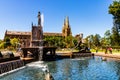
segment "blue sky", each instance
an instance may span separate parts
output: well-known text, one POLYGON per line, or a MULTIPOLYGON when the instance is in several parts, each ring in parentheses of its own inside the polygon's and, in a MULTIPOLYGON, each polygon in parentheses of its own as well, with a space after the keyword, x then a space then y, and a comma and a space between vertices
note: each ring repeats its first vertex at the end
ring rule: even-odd
POLYGON ((67 16, 69 16, 69 20, 72 31, 73 36, 80 33, 83 33, 84 38, 85 37, 91 34, 99 34, 102 36, 103 36, 106 30, 111 30, 111 29, 113 25, 112 15, 110 14, 108 14, 108 8, 109 6, 112 2, 112 0, 0 0, 0 39, 2 39, 4 38, 4 34, 6 30, 17 31, 31 31, 31 24, 33 21, 33 24, 37 24, 37 17, 38 11, 39 11, 44 14, 44 24, 43 28, 44 32, 61 32, 62 30, 64 19, 67 16))

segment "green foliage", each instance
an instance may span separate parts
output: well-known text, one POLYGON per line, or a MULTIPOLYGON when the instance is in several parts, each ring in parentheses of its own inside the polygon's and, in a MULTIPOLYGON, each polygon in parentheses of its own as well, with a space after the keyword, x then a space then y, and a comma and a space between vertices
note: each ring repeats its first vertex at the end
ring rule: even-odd
POLYGON ((1 43, 0 44, 0 49, 4 49, 4 42, 3 42, 1 43))
POLYGON ((100 42, 101 46, 106 46, 110 44, 108 39, 104 37, 100 39, 102 40, 100 42))
POLYGON ((104 37, 102 38, 101 39, 100 44, 101 42, 101 46, 120 46, 120 35, 118 31, 117 32, 115 26, 114 28, 113 26, 112 31, 110 34, 110 30, 108 30, 104 33, 104 37))
POLYGON ((77 39, 75 37, 69 36, 65 38, 63 37, 51 36, 47 36, 43 39, 47 42, 48 42, 48 45, 46 46, 55 46, 59 48, 70 48, 75 46, 76 44, 77 46, 77 39))
POLYGON ((105 34, 104 32, 104 36, 105 37, 101 38, 100 42, 101 46, 110 46, 112 43, 112 36, 111 38, 112 34, 110 31, 111 30, 106 30, 105 34))
POLYGON ((113 1, 113 4, 110 4, 109 9, 109 14, 112 14, 113 16, 120 17, 120 1, 113 1))
POLYGON ((65 45, 63 38, 64 37, 51 36, 47 36, 43 39, 48 42, 48 45, 46 46, 51 46, 64 47, 65 45))
POLYGON ((10 40, 11 45, 13 48, 17 48, 19 41, 19 39, 15 38, 14 38, 10 40))
POLYGON ((120 46, 120 36, 119 32, 116 31, 115 27, 113 27, 112 30, 112 36, 111 34, 112 40, 112 45, 115 46, 120 46))
POLYGON ((73 45, 76 46, 77 46, 78 42, 76 38, 74 37, 72 38, 73 42, 73 45))
POLYGON ((0 39, 0 44, 4 41, 0 39))
POLYGON ((69 48, 73 46, 72 41, 72 36, 68 36, 65 38, 66 48, 69 48))
POLYGON ((6 37, 5 39, 4 48, 10 47, 11 46, 10 39, 11 38, 6 37))
POLYGON ((101 45, 101 36, 98 34, 94 34, 96 35, 88 35, 85 39, 85 43, 84 44, 88 46, 90 48, 100 47, 101 45))
POLYGON ((19 41, 19 39, 15 38, 11 39, 8 37, 6 37, 4 41, 2 40, 0 40, 0 49, 4 49, 15 50, 17 48, 19 41))
POLYGON ((93 42, 96 47, 101 46, 100 44, 100 40, 101 38, 99 34, 96 34, 94 37, 93 42))
POLYGON ((113 25, 115 26, 113 26, 111 35, 109 39, 110 39, 109 45, 110 43, 112 47, 113 46, 120 46, 120 36, 119 32, 120 28, 120 1, 114 1, 112 2, 114 3, 110 4, 109 9, 109 14, 112 14, 113 16, 114 24, 113 25))
POLYGON ((104 34, 105 38, 110 38, 111 35, 110 30, 106 30, 106 32, 104 34))
POLYGON ((4 49, 4 41, 2 40, 0 40, 0 49, 4 49))

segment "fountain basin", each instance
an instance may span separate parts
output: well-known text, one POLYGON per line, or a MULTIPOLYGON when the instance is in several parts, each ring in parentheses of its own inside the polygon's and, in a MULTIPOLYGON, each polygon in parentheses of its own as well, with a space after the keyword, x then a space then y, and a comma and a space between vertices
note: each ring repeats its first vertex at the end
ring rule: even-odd
MULTIPOLYGON (((94 56, 96 57, 85 57, 70 59, 63 59, 55 61, 47 62, 43 62, 48 65, 48 68, 50 72, 54 78, 54 80, 120 80, 120 70, 119 72, 120 66, 120 60, 118 60, 111 58, 107 58, 107 60, 105 61, 102 60, 101 57, 100 57, 94 56)), ((32 66, 30 67, 24 68, 24 69, 9 75, 7 75, 3 77, 0 78, 0 80, 44 80, 45 74, 44 76, 44 72, 41 69, 37 67, 32 66)))

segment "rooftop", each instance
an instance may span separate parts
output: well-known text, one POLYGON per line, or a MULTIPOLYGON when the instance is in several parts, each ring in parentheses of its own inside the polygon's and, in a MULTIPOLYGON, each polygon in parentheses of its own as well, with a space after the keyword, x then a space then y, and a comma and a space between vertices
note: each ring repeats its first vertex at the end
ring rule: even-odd
MULTIPOLYGON (((27 32, 19 31, 6 31, 5 35, 31 35, 31 32, 27 32)), ((56 33, 48 32, 44 32, 43 35, 48 36, 62 36, 62 33, 56 33)))

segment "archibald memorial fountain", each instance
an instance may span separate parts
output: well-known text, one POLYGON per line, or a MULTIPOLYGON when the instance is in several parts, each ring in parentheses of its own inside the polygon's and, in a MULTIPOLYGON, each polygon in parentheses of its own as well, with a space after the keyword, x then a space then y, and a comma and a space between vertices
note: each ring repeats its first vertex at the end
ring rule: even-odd
POLYGON ((24 58, 27 57, 27 56, 28 52, 27 54, 28 51, 31 52, 35 60, 47 60, 49 57, 49 59, 53 59, 55 57, 55 53, 56 47, 45 46, 45 41, 43 41, 43 28, 41 24, 41 14, 42 13, 38 12, 38 17, 37 15, 38 19, 38 25, 37 26, 32 24, 31 37, 31 41, 30 46, 26 47, 23 47, 21 48, 23 52, 23 56, 24 58), (49 55, 48 53, 49 51, 49 55))

